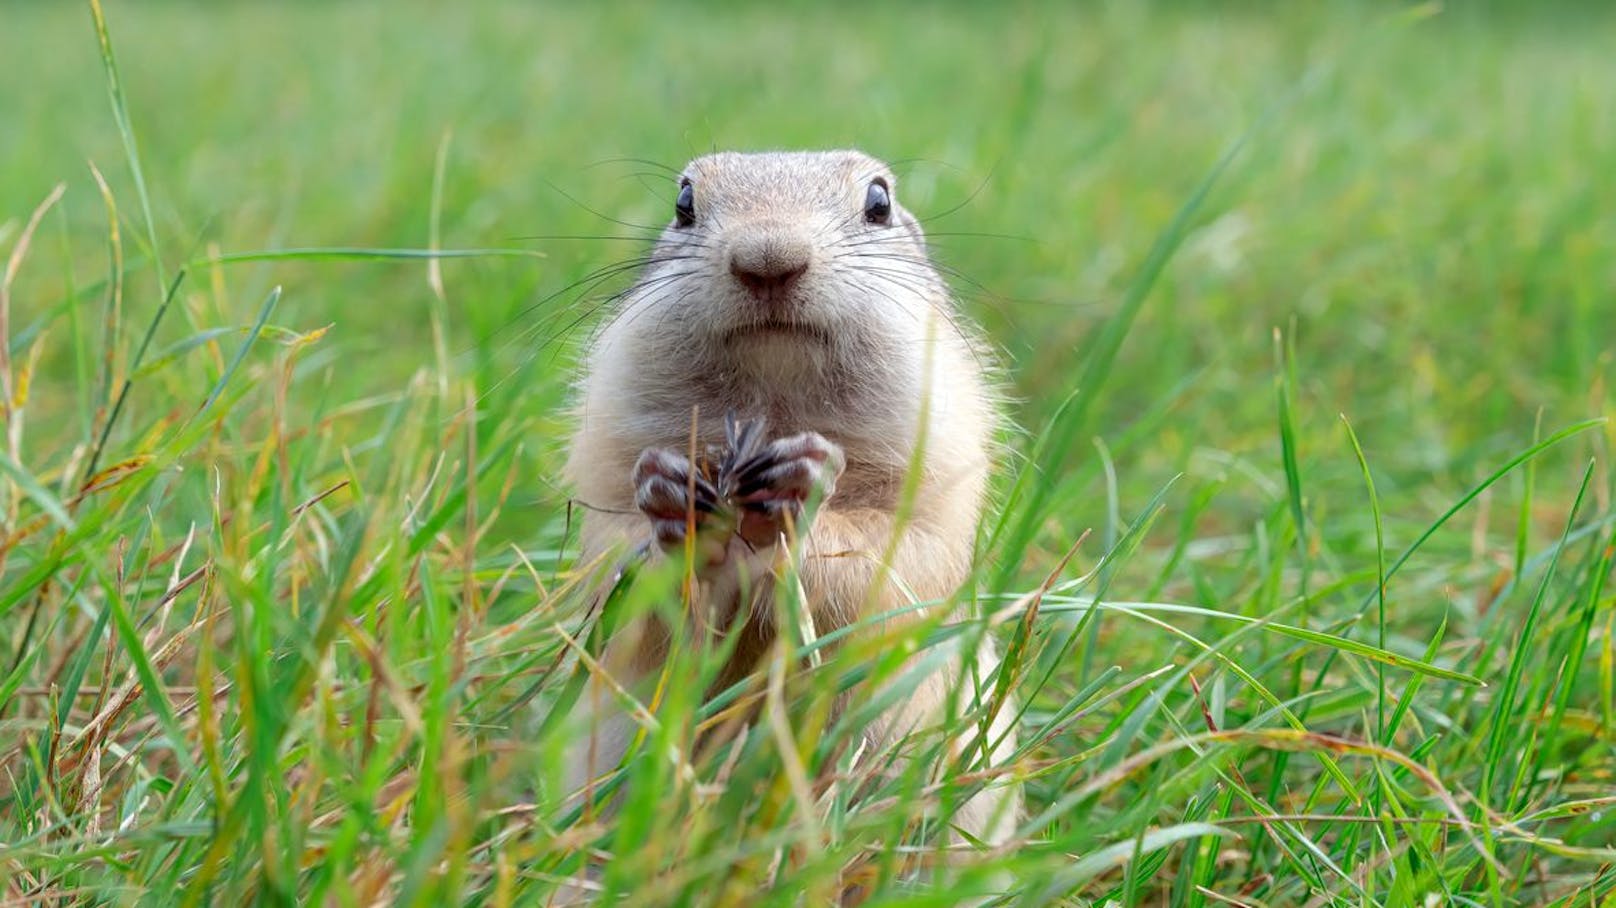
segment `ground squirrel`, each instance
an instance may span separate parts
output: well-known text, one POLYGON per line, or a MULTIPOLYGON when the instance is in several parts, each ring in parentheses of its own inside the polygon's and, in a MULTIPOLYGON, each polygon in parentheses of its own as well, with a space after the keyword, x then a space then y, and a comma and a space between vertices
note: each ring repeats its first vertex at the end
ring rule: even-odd
MULTIPOLYGON (((920 225, 898 202, 889 166, 857 151, 714 154, 694 159, 679 176, 674 216, 589 351, 567 471, 583 504, 582 560, 639 549, 654 558, 684 558, 687 516, 694 514, 698 591, 723 632, 738 635, 726 680, 742 678, 777 638, 770 579, 788 523, 801 537, 800 578, 820 635, 877 612, 951 597, 969 572, 997 417, 979 348, 931 261, 920 225), (720 525, 721 493, 690 457, 693 412, 700 449, 725 445, 725 414, 743 418, 753 451, 728 480, 733 514, 720 525), (895 515, 918 445, 919 487, 906 520, 895 515), (823 504, 806 516, 802 506, 817 490, 823 504)), ((635 728, 610 693, 581 700, 590 730, 568 757, 576 786, 616 767, 635 728)), ((866 729, 866 742, 878 751, 919 726, 938 720, 964 660, 956 658, 941 678, 935 675, 866 729)), ((626 687, 655 674, 668 650, 670 629, 646 618, 609 639, 603 663, 626 687)), ((1019 810, 1019 791, 1007 782, 984 789, 950 819, 973 839, 995 845, 1009 837, 1019 810)), ((990 730, 1000 760, 1015 747, 1006 705, 990 730)), ((978 678, 991 680, 999 659, 985 639, 974 653, 978 678)))

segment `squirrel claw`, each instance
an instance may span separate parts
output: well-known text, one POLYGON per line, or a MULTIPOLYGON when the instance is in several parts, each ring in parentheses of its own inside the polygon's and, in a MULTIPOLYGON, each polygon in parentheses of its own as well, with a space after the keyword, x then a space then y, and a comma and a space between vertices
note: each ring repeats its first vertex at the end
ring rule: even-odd
POLYGON ((714 472, 712 463, 697 467, 686 457, 669 449, 649 448, 642 452, 632 472, 636 507, 650 519, 656 544, 668 553, 683 547, 693 523, 704 564, 723 562, 730 535, 737 535, 754 550, 774 545, 789 525, 801 525, 805 503, 817 493, 823 501, 831 496, 846 461, 839 447, 812 431, 764 442, 760 421, 738 422, 732 419, 726 423, 728 448, 714 472))
POLYGON ((711 524, 721 509, 721 500, 714 485, 693 468, 688 458, 668 450, 651 448, 644 451, 636 463, 632 475, 635 491, 635 506, 651 520, 655 541, 666 551, 682 546, 692 521, 699 532, 711 524))
POLYGON ((774 544, 789 523, 800 523, 805 502, 818 491, 823 501, 832 495, 845 461, 839 448, 817 433, 810 432, 769 441, 751 458, 738 464, 727 480, 727 496, 741 510, 736 532, 755 548, 774 544))

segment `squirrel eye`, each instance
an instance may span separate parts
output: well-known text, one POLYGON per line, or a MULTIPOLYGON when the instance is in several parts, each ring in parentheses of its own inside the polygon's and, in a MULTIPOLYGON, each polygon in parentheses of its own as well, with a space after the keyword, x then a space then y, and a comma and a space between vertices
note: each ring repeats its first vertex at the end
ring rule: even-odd
POLYGON ((692 184, 687 180, 681 182, 681 187, 677 197, 675 207, 676 225, 680 227, 691 227, 695 221, 693 190, 692 184))
POLYGON ((878 178, 871 182, 867 190, 864 211, 865 221, 870 224, 887 225, 891 223, 891 199, 889 189, 884 179, 878 178))

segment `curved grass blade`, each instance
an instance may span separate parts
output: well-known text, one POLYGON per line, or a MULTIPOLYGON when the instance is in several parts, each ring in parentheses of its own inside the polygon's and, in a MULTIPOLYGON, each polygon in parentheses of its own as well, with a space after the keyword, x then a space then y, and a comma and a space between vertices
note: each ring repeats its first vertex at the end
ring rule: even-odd
POLYGON ((257 319, 240 346, 232 360, 197 413, 198 418, 205 415, 218 398, 243 361, 247 352, 263 331, 271 313, 281 297, 281 287, 275 286, 261 306, 257 319))

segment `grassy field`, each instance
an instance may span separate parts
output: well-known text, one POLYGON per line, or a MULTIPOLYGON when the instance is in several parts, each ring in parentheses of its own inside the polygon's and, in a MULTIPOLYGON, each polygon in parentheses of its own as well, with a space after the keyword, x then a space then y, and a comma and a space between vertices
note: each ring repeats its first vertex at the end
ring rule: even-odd
MULTIPOLYGON (((974 892, 1019 905, 1605 905, 1616 892, 1616 474, 1616 218, 1616 16, 1594 5, 1111 4, 805 5, 793 11, 672 5, 106 3, 107 57, 86 4, 0 2, 0 369, 6 413, 0 489, 0 903, 541 903, 589 862, 604 893, 644 905, 816 905, 854 888, 867 905, 949 905, 974 892), (567 490, 557 484, 574 361, 616 280, 594 280, 670 217, 673 190, 658 169, 712 148, 847 146, 899 161, 900 197, 923 216, 963 303, 1003 354, 1015 424, 968 597, 1007 620, 917 627, 916 647, 987 630, 1011 647, 1029 812, 1013 845, 931 883, 947 811, 983 780, 924 759, 902 778, 873 777, 817 709, 834 690, 896 661, 855 642, 773 677, 786 705, 739 749, 690 755, 696 729, 724 714, 671 684, 615 816, 583 811, 556 793, 567 693, 591 626, 574 582, 567 490)), ((929 730, 911 743, 924 756, 954 728, 929 730)))

